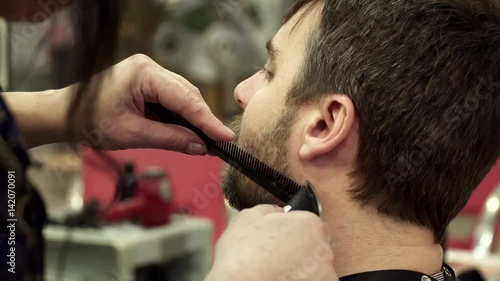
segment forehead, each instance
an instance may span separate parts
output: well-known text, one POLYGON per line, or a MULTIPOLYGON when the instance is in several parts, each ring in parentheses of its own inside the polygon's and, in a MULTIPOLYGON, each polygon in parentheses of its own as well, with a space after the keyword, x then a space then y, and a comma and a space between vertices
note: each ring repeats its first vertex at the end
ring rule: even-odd
POLYGON ((275 69, 275 82, 273 83, 274 91, 281 93, 282 101, 285 101, 286 94, 292 87, 300 73, 306 58, 306 46, 311 35, 318 25, 321 11, 316 4, 315 8, 308 9, 308 5, 300 10, 282 26, 273 39, 272 44, 275 51, 274 61, 275 69))
POLYGON ((321 5, 308 4, 303 7, 296 13, 282 26, 273 39, 276 49, 287 49, 299 47, 303 50, 305 48, 307 41, 312 33, 317 27, 319 23, 319 19, 321 18, 321 5))

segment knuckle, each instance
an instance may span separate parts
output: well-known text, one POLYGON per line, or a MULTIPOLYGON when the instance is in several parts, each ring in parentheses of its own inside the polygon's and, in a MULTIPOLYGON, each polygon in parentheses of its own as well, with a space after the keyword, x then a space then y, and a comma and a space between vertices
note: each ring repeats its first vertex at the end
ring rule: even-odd
POLYGON ((322 263, 323 265, 328 266, 332 266, 335 260, 335 256, 333 252, 333 250, 322 249, 322 251, 320 254, 320 258, 318 258, 318 261, 322 263))
POLYGON ((144 67, 143 65, 143 68, 136 77, 140 82, 140 92, 143 93, 150 93, 157 92, 157 88, 156 85, 157 85, 154 73, 152 72, 150 67, 144 67))
POLYGON ((257 214, 261 214, 262 215, 270 213, 274 213, 279 212, 277 211, 283 212, 281 208, 271 205, 264 204, 262 205, 258 205, 252 208, 257 214))
POLYGON ((242 209, 242 210, 238 212, 237 217, 241 217, 252 213, 252 209, 245 208, 247 209, 242 209))
POLYGON ((296 216, 295 221, 300 225, 306 229, 310 229, 313 233, 320 236, 321 237, 326 237, 328 233, 328 231, 324 222, 316 215, 310 212, 304 212, 306 211, 302 212, 296 212, 296 216))
POLYGON ((166 147, 168 147, 168 149, 173 150, 179 151, 182 149, 182 145, 183 141, 181 137, 176 134, 170 134, 166 136, 164 142, 166 147))
POLYGON ((199 107, 199 99, 193 92, 189 91, 186 92, 184 107, 183 105, 182 112, 185 114, 189 114, 194 111, 199 107))
POLYGON ((239 221, 245 218, 251 217, 255 214, 254 213, 252 209, 244 209, 240 211, 239 211, 237 215, 235 216, 234 221, 239 221))
POLYGON ((269 208, 268 206, 264 205, 258 205, 251 208, 247 208, 240 211, 239 212, 236 217, 235 220, 245 220, 262 217, 267 214, 270 213, 269 208))
POLYGON ((130 57, 130 60, 135 67, 141 68, 145 68, 152 65, 153 62, 151 58, 146 55, 142 54, 135 54, 130 57))
POLYGON ((191 102, 195 103, 195 105, 198 105, 200 103, 200 99, 198 95, 196 94, 197 93, 188 89, 187 91, 187 95, 186 95, 188 100, 191 102))
POLYGON ((334 264, 333 263, 335 259, 335 255, 334 257, 333 251, 327 251, 326 255, 325 256, 324 262, 328 265, 334 264))
POLYGON ((314 225, 320 223, 321 223, 321 219, 316 215, 310 212, 306 211, 296 211, 293 213, 297 216, 297 220, 305 224, 314 225))
POLYGON ((188 93, 189 91, 191 95, 192 94, 198 97, 199 97, 203 96, 201 95, 201 91, 196 86, 192 85, 188 85, 187 87, 188 89, 188 93))
MULTIPOLYGON (((207 105, 197 96, 192 91, 188 91, 187 97, 187 102, 185 106, 182 111, 185 115, 196 116, 200 116, 200 117, 204 114, 207 109, 207 105)), ((199 128, 202 129, 204 128, 199 128)))
POLYGON ((191 111, 191 114, 195 116, 201 116, 202 113, 203 115, 204 109, 202 105, 197 105, 193 107, 191 111))
POLYGON ((327 238, 329 234, 327 229, 325 225, 322 221, 318 220, 315 226, 315 229, 318 235, 322 238, 327 238))

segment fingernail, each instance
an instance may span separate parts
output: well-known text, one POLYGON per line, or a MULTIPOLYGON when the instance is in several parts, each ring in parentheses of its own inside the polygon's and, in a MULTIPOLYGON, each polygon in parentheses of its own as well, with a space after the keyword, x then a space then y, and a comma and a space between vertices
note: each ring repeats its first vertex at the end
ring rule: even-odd
POLYGON ((192 143, 188 144, 186 151, 187 154, 196 155, 205 155, 207 152, 207 148, 203 145, 196 143, 192 143))
POLYGON ((227 129, 225 129, 228 134, 229 135, 233 137, 234 139, 235 135, 235 134, 230 128, 226 127, 225 128, 227 129))

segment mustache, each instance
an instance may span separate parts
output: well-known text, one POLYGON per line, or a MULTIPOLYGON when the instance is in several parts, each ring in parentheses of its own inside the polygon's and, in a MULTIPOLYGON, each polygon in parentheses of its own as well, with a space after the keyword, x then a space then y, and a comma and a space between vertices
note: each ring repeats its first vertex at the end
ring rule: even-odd
POLYGON ((243 114, 239 114, 235 116, 234 116, 230 123, 229 122, 228 126, 235 134, 235 139, 231 142, 236 145, 238 144, 240 136, 243 114))

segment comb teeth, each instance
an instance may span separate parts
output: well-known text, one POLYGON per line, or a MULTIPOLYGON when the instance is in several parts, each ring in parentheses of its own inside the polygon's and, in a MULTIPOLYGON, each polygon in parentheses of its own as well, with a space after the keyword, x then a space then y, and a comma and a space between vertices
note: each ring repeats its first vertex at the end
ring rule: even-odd
POLYGON ((230 165, 261 186, 278 198, 284 202, 288 202, 300 189, 302 186, 286 177, 272 168, 241 149, 232 143, 227 143, 215 142, 211 150, 218 156, 230 165))

